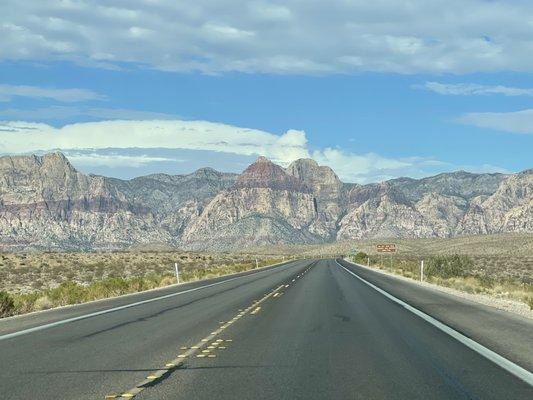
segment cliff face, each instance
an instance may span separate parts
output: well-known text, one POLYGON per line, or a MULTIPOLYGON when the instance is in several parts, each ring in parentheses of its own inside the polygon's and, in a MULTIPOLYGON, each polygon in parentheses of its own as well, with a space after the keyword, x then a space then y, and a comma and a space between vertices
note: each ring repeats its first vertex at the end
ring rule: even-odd
POLYGON ((88 176, 76 171, 61 153, 52 153, 41 157, 35 156, 0 157, 0 249, 22 249, 27 248, 50 249, 96 249, 119 248, 138 243, 162 243, 177 244, 179 236, 191 218, 200 213, 203 208, 219 191, 233 184, 236 175, 219 173, 213 170, 200 170, 193 174, 180 176, 154 175, 126 181, 98 176, 88 176))
POLYGON ((221 173, 207 167, 188 175, 155 174, 127 181, 99 176, 86 175, 76 171, 61 153, 54 153, 41 156, 0 157, 0 249, 104 249, 121 248, 140 243, 161 243, 197 249, 208 248, 224 250, 252 245, 306 243, 317 243, 342 239, 389 237, 444 237, 465 234, 512 232, 533 232, 533 169, 510 175, 457 172, 421 179, 400 178, 378 184, 360 185, 342 183, 331 169, 308 159, 296 160, 286 170, 262 157, 239 175, 221 173))
POLYGON ((298 179, 311 189, 313 196, 313 203, 316 213, 315 217, 309 227, 309 231, 323 239, 330 240, 335 239, 337 231, 337 223, 343 211, 343 185, 332 169, 326 166, 319 166, 313 159, 300 159, 290 164, 286 172, 298 179))
POLYGON ((482 195, 475 197, 470 204, 463 218, 458 225, 455 233, 462 234, 492 233, 503 232, 533 232, 533 170, 528 170, 517 174, 511 175, 501 181, 496 191, 490 195, 482 195))
POLYGON ((207 242, 213 242, 214 247, 222 249, 233 246, 259 245, 283 243, 297 243, 319 241, 309 230, 309 226, 316 218, 315 202, 310 188, 301 180, 289 174, 280 167, 261 157, 238 177, 234 185, 218 194, 195 220, 185 230, 182 240, 184 244, 190 247, 202 247, 207 242))

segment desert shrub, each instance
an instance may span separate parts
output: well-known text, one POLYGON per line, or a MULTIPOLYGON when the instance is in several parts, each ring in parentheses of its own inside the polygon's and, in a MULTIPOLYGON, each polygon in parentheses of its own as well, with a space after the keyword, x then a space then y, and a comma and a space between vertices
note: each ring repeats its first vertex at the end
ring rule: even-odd
POLYGON ((530 307, 531 310, 533 310, 533 297, 527 297, 525 300, 526 304, 530 307))
POLYGON ((478 277, 479 282, 482 287, 485 288, 493 288, 495 284, 495 279, 486 273, 479 276, 478 277))
POLYGON ((112 277, 103 280, 92 284, 87 287, 87 297, 90 299, 97 299, 116 296, 130 292, 129 291, 129 284, 125 279, 116 277, 112 277))
POLYGON ((50 309, 50 308, 54 307, 54 303, 52 302, 48 296, 44 295, 35 300, 35 301, 32 308, 37 311, 42 310, 50 309))
POLYGON ((171 285, 176 283, 176 278, 173 276, 167 275, 162 278, 160 284, 162 286, 166 286, 171 285))
POLYGON ((87 297, 86 288, 76 283, 72 282, 62 282, 57 288, 46 291, 50 301, 57 305, 63 305, 74 304, 79 303, 85 301, 87 297))
POLYGON ((8 293, 4 291, 0 291, 0 317, 6 317, 12 315, 15 311, 15 305, 13 297, 8 293))
POLYGON ((368 260, 368 256, 366 253, 362 252, 358 252, 357 254, 352 257, 353 263, 363 264, 367 265, 366 264, 368 260))
POLYGON ((448 255, 431 257, 427 262, 425 272, 428 277, 452 278, 455 277, 465 277, 470 274, 474 265, 472 260, 469 256, 454 254, 456 255, 448 255))

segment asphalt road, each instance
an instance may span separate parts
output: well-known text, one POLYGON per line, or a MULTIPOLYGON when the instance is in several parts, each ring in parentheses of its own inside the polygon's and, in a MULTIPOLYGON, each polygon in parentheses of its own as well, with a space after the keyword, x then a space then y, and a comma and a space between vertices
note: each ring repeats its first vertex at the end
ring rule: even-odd
MULTIPOLYGON (((0 322, 0 399, 103 399, 107 395, 136 394, 136 399, 533 399, 533 387, 508 372, 347 272, 333 260, 301 260, 282 266, 233 277, 229 280, 219 279, 39 314, 0 322), (172 296, 12 337, 4 335, 60 321, 63 314, 70 318, 146 300, 155 299, 163 295, 172 296)), ((530 321, 412 285, 356 266, 346 265, 356 274, 527 369, 533 362, 533 325, 530 321)))

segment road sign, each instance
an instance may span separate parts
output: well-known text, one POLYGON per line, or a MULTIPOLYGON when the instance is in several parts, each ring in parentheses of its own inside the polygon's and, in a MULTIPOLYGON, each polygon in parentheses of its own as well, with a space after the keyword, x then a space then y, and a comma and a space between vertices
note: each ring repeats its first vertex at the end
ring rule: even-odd
POLYGON ((395 253, 396 251, 396 244, 390 243, 386 244, 377 244, 376 247, 377 252, 382 253, 395 253))

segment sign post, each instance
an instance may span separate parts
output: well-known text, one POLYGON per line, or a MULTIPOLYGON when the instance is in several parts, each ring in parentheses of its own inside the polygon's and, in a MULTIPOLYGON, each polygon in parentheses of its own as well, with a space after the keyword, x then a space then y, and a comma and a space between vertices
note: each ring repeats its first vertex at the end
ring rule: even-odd
POLYGON ((390 266, 392 270, 393 263, 392 258, 392 254, 396 252, 396 244, 392 243, 384 243, 382 244, 377 244, 376 247, 377 252, 380 253, 381 264, 383 265, 382 254, 383 253, 390 253, 390 266))
POLYGON ((420 269, 420 281, 423 282, 424 278, 424 260, 421 260, 420 269))

